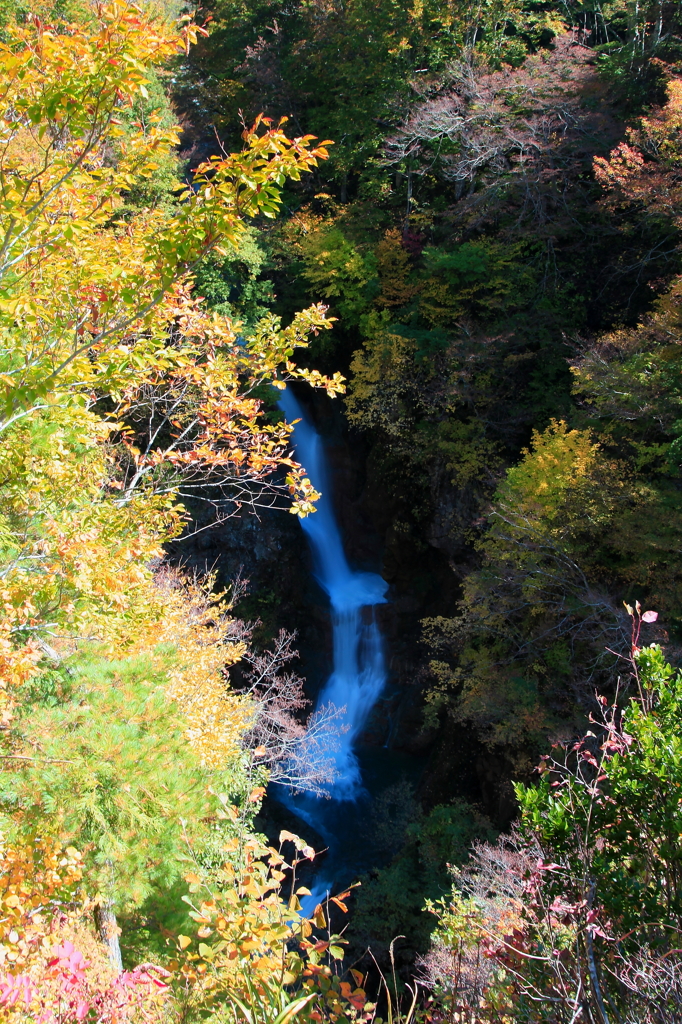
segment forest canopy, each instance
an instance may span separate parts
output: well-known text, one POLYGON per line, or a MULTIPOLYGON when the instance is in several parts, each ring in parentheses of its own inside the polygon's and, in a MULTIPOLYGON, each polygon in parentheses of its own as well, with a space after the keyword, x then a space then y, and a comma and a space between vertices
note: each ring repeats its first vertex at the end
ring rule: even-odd
POLYGON ((504 0, 485 2, 362 0, 206 0, 205 4, 7 0, 0 8, 0 1021, 40 1024, 373 1022, 503 1024, 644 1024, 682 1020, 680 864, 680 715, 682 380, 680 376, 682 28, 675 5, 504 0), (368 808, 365 840, 378 857, 361 882, 321 900, 314 882, 323 835, 301 836, 273 805, 273 791, 327 796, 337 771, 329 738, 340 728, 341 708, 316 708, 298 671, 326 628, 300 580, 301 537, 271 523, 315 516, 320 495, 298 459, 276 396, 289 385, 350 453, 335 460, 355 496, 340 510, 349 535, 352 504, 365 535, 351 538, 363 567, 373 542, 391 598, 386 625, 392 676, 367 741, 417 758, 419 781, 396 775, 368 808), (225 555, 202 557, 233 542, 256 577, 250 592, 225 555))

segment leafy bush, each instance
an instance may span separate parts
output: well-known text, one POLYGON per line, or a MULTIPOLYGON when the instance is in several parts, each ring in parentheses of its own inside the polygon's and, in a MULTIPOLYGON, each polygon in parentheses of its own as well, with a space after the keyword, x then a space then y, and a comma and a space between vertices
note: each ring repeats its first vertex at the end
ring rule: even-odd
POLYGON ((479 844, 473 864, 456 877, 451 904, 430 905, 440 922, 434 952, 426 962, 437 997, 452 1012, 476 1013, 476 1021, 498 1020, 501 1012, 518 1021, 555 1021, 606 1019, 648 1022, 677 1019, 680 996, 680 966, 676 935, 682 923, 679 879, 682 767, 679 720, 682 713, 682 674, 668 666, 658 646, 638 648, 640 625, 657 617, 637 607, 634 616, 631 688, 636 691, 621 703, 601 698, 602 711, 582 740, 556 747, 556 753, 541 758, 539 785, 517 785, 521 815, 518 833, 495 846, 479 844))

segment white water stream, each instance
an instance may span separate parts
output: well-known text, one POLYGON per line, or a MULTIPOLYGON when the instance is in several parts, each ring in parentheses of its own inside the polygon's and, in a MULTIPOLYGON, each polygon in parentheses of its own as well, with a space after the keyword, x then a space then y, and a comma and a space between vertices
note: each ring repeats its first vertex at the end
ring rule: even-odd
POLYGON ((335 740, 334 758, 336 763, 337 779, 330 788, 330 796, 339 801, 356 799, 362 785, 358 763, 353 747, 386 682, 386 672, 381 635, 373 613, 362 610, 386 602, 387 583, 378 574, 353 571, 348 564, 333 509, 322 441, 300 406, 290 388, 282 393, 279 404, 289 423, 297 420, 292 436, 296 457, 304 467, 314 487, 322 494, 314 513, 300 521, 312 549, 315 578, 330 598, 333 630, 333 672, 318 696, 318 708, 329 704, 345 709, 342 724, 346 729, 335 740))

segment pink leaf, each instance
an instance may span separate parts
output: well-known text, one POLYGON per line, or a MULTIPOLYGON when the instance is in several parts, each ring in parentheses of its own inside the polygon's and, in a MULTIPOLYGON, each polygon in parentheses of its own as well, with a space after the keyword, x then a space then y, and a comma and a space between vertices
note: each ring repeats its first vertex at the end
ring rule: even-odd
POLYGON ((642 617, 642 621, 647 623, 651 623, 656 621, 658 617, 658 612, 650 610, 643 613, 642 617))

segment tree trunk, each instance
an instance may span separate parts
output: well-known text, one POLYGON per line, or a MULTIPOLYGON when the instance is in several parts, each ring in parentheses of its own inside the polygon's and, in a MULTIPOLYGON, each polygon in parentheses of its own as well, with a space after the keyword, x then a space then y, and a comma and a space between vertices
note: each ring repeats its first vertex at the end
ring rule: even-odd
POLYGON ((121 973, 123 969, 119 938, 119 930, 112 902, 107 901, 95 907, 95 921, 100 938, 107 947, 110 962, 117 972, 121 973))

